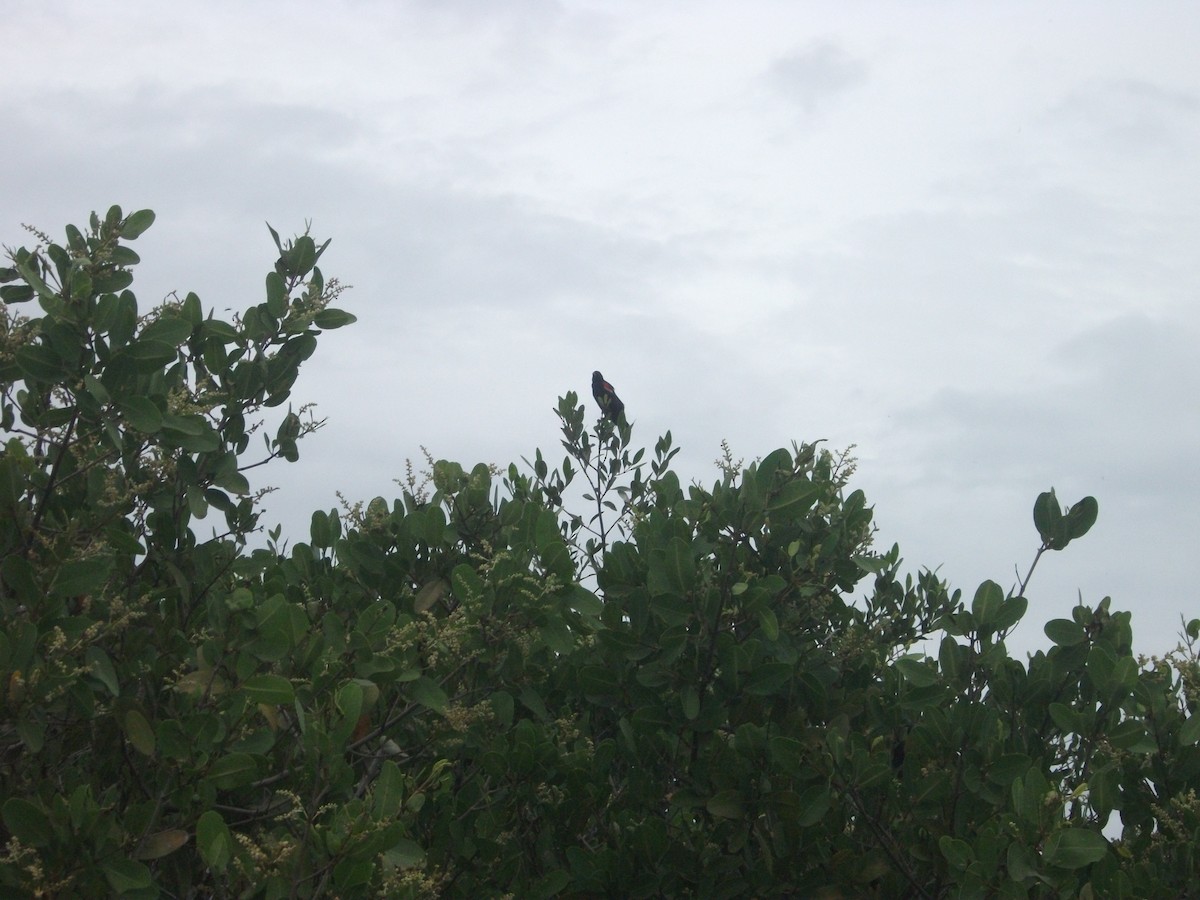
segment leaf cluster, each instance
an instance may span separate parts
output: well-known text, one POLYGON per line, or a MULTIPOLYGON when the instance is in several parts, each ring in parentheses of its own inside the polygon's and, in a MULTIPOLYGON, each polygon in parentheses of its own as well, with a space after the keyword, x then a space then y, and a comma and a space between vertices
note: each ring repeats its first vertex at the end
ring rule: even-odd
MULTIPOLYGON (((1187 624, 1183 645, 1159 660, 1133 658, 1131 617, 1105 599, 1045 625, 1052 649, 1014 660, 1004 642, 1027 614, 1029 575, 1011 592, 988 580, 966 601, 928 570, 903 575, 899 548, 874 549, 873 509, 851 482, 853 462, 812 442, 741 464, 728 451, 712 485, 681 483, 669 432, 649 452, 634 445, 630 424, 588 420, 574 393, 558 403, 564 461, 552 467, 540 451, 522 468, 431 461, 427 486, 346 509, 313 512, 306 541, 248 549, 260 510, 249 476, 262 463, 298 458, 297 443, 319 423, 289 411, 254 456, 252 436, 285 403, 321 332, 353 320, 329 305, 341 288, 315 265, 328 244, 271 233, 279 258, 265 278, 265 300, 222 322, 190 294, 141 313, 130 288, 136 256, 127 246, 154 218, 113 209, 64 241, 14 251, 4 271, 0 401, 5 436, 0 471, 0 884, 6 896, 450 896, 1181 897, 1198 884, 1200 619, 1187 624), (215 509, 223 522, 205 538, 197 525, 215 509)), ((1092 497, 1062 511, 1052 490, 1036 499, 1037 558, 1084 536, 1097 518, 1092 497)))

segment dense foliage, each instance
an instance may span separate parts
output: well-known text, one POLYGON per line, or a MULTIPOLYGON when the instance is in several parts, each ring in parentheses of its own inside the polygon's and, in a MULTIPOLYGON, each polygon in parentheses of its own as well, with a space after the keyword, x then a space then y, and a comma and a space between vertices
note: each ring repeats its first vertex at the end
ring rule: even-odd
MULTIPOLYGON (((299 439, 319 425, 301 408, 264 437, 262 419, 284 402, 321 332, 354 320, 330 305, 340 288, 315 265, 325 248, 306 234, 282 243, 261 303, 223 322, 191 294, 142 312, 131 290, 132 242, 154 218, 114 208, 59 244, 42 235, 1 270, 0 411, 6 441, 0 456, 0 891, 6 896, 449 896, 1178 897, 1199 889, 1200 679, 1193 620, 1181 646, 1162 659, 1134 660, 1129 615, 1102 602, 1044 626, 1053 648, 1023 661, 1010 657, 1004 639, 1026 614, 1025 583, 1010 593, 986 581, 966 603, 930 572, 904 577, 898 550, 872 550, 872 513, 845 457, 806 443, 742 466, 727 455, 711 488, 680 483, 669 433, 646 455, 623 419, 591 425, 574 394, 559 402, 565 460, 552 468, 542 456, 503 471, 436 461, 394 501, 314 513, 308 542, 250 550, 259 510, 247 472, 272 459, 297 460, 299 439)), ((1050 491, 1033 508, 1042 552, 1062 549, 1089 529, 1098 510, 1090 497, 1064 511, 1050 491)))

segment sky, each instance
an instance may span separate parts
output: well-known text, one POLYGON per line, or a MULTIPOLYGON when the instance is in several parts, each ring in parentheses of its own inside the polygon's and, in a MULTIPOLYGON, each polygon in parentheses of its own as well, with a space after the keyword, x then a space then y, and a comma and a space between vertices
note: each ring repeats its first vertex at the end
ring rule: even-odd
POLYGON ((1035 496, 1053 486, 1064 503, 1095 495, 1100 519, 1082 541, 1043 558, 1027 592, 1031 610, 1008 642, 1019 653, 1049 646, 1041 625, 1106 596, 1132 613, 1136 650, 1160 654, 1176 646, 1182 617, 1200 616, 1197 588, 1200 297, 1200 65, 1200 5, 1189 3, 726 2, 486 0, 159 3, 8 0, 1 22, 0 244, 30 244, 23 222, 53 234, 112 204, 156 210, 157 224, 134 245, 143 258, 133 286, 144 309, 173 292, 194 291, 220 315, 261 301, 274 250, 266 226, 332 239, 321 270, 354 287, 338 301, 359 323, 324 335, 293 392, 329 421, 301 445, 300 463, 255 470, 256 484, 271 483, 267 519, 304 541, 311 511, 398 493, 406 462, 428 452, 466 465, 561 457, 553 406, 568 390, 588 399, 591 370, 601 369, 625 402, 639 445, 672 431, 682 477, 711 485, 722 439, 746 462, 800 439, 855 450, 857 486, 874 506, 880 550, 898 541, 908 571, 931 567, 968 597, 988 577, 1009 589, 1037 552, 1031 512, 1035 496))

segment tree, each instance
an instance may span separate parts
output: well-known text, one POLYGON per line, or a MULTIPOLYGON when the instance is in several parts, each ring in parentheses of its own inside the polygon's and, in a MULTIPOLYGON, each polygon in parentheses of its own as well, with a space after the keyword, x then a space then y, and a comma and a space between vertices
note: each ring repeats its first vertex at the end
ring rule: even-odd
MULTIPOLYGON (((601 418, 590 429, 576 395, 559 401, 565 460, 496 469, 436 460, 394 500, 314 513, 307 542, 248 550, 259 511, 246 472, 271 459, 297 460, 297 440, 320 424, 304 409, 287 415, 258 458, 247 455, 265 408, 282 406, 321 332, 354 320, 330 306, 340 289, 315 266, 325 248, 305 234, 285 243, 271 231, 280 258, 266 279, 266 301, 223 323, 191 295, 140 315, 129 287, 136 256, 127 246, 154 218, 113 210, 58 246, 43 235, 4 271, 0 411, 8 438, 0 460, 0 677, 0 883, 10 895, 247 896, 1002 896, 1177 896, 1195 887, 1200 769, 1196 619, 1175 651, 1141 665, 1132 657, 1130 617, 1105 600, 1045 626, 1054 648, 1020 662, 1003 643, 1025 615, 1028 577, 1012 592, 985 581, 969 604, 927 570, 903 576, 898 548, 876 552, 867 498, 851 488, 852 460, 806 443, 742 466, 726 452, 712 488, 680 483, 669 433, 648 454, 633 447, 631 426, 601 418), (198 525, 213 509, 224 517, 219 533, 202 540, 198 525), (40 317, 15 313, 36 300, 40 317)), ((1063 510, 1050 490, 1033 507, 1042 555, 1086 534, 1098 512, 1091 497, 1063 510)))

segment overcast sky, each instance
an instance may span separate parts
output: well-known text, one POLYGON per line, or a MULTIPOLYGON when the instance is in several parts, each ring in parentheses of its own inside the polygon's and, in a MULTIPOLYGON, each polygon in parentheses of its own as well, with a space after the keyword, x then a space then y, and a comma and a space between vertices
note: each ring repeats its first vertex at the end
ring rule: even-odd
POLYGON ((274 251, 264 224, 334 239, 321 268, 354 286, 340 304, 359 316, 356 326, 327 334, 297 383, 296 402, 316 401, 329 426, 301 444, 301 462, 257 473, 279 487, 268 507, 294 541, 304 539, 311 510, 399 491, 393 481, 424 444, 436 457, 507 464, 540 448, 559 459, 555 399, 571 389, 586 397, 594 367, 615 384, 646 447, 670 428, 685 478, 712 482, 722 438, 748 460, 799 439, 857 446, 859 486, 875 507, 881 549, 898 540, 909 568, 934 567, 969 598, 984 577, 1011 586, 1038 546, 1030 514, 1035 495, 1053 485, 1064 503, 1096 495, 1100 520, 1083 542, 1043 559, 1029 591, 1031 612, 1010 643, 1017 651, 1046 645, 1041 624, 1106 595, 1134 614, 1135 646, 1158 654, 1174 646, 1182 615, 1200 615, 1197 591, 1200 280, 1200 4, 1186 3, 543 2, 70 2, 9 0, 1 21, 0 243, 29 243, 21 222, 54 233, 112 204, 156 210, 158 222, 135 246, 144 259, 134 286, 144 309, 174 290, 194 291, 219 312, 261 302, 274 251))

